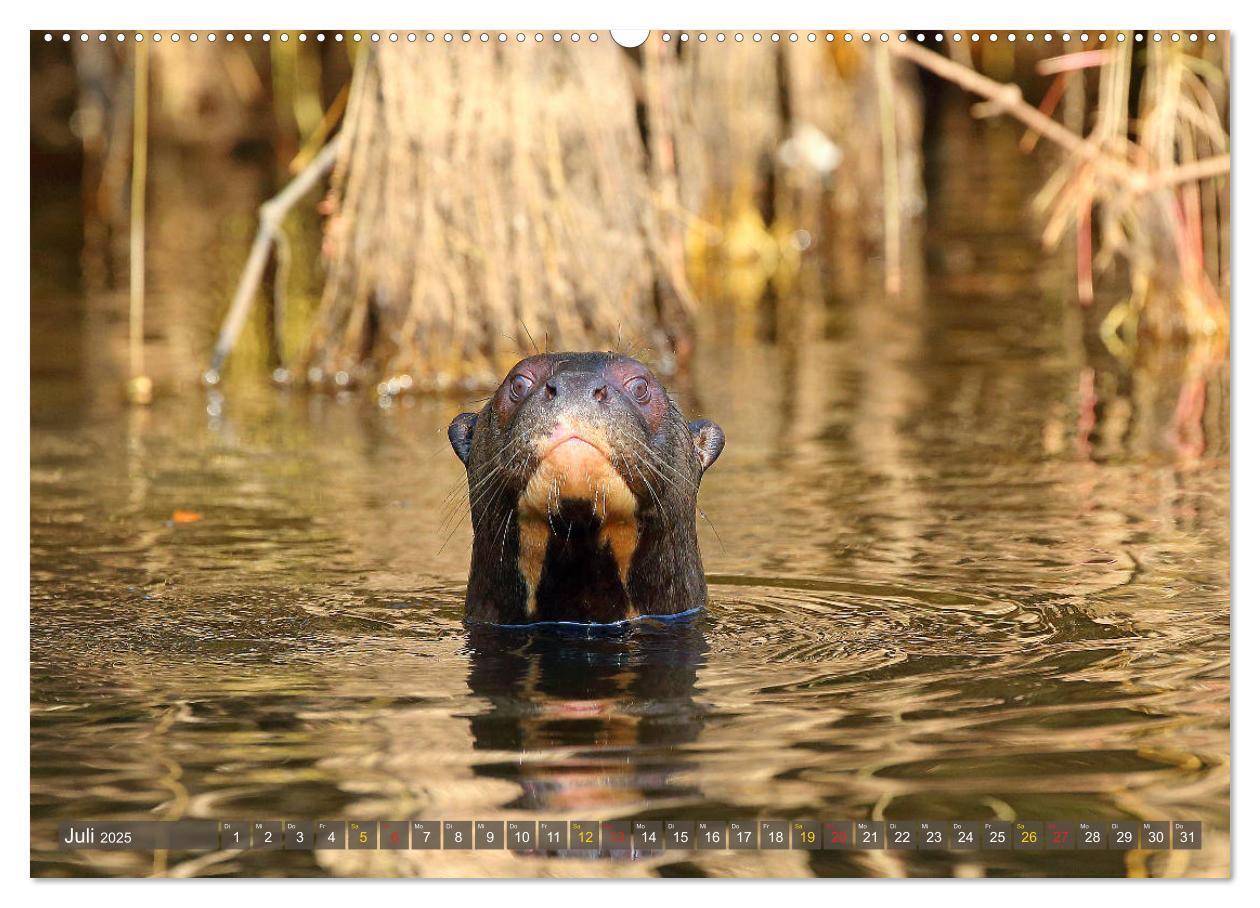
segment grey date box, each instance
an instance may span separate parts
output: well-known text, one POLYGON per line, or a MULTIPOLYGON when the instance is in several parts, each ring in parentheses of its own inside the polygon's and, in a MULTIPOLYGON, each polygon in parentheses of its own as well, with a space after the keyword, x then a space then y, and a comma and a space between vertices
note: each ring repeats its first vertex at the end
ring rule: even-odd
POLYGON ((849 850, 853 848, 853 822, 844 820, 830 820, 822 823, 822 838, 824 850, 849 850))
POLYGON ((331 849, 344 849, 346 845, 346 822, 337 820, 315 821, 315 848, 320 850, 331 849))
POLYGON ((282 824, 278 821, 253 821, 251 825, 251 848, 262 850, 280 849, 282 845, 282 824))
POLYGON ((1013 841, 1011 821, 995 820, 982 822, 981 833, 981 849, 986 850, 1011 850, 1013 841))
POLYGON ((727 846, 727 823, 723 821, 704 820, 696 822, 696 838, 697 848, 703 850, 725 850, 727 846))
POLYGON ((1172 823, 1172 847, 1179 850, 1184 849, 1192 849, 1196 850, 1202 848, 1202 821, 1191 821, 1177 820, 1172 823))
POLYGON ((540 848, 546 850, 567 850, 569 841, 569 824, 564 821, 538 821, 538 840, 540 848))
POLYGON ((954 821, 949 824, 949 848, 953 850, 965 851, 970 850, 978 850, 980 846, 981 836, 980 822, 976 821, 954 821))
POLYGON ((1045 846, 1047 850, 1071 850, 1075 848, 1075 838, 1076 828, 1072 823, 1064 821, 1047 821, 1045 825, 1045 846))
POLYGON ((1146 850, 1169 850, 1171 835, 1169 821, 1142 821, 1140 828, 1140 847, 1146 850))
POLYGON ((247 849, 250 844, 250 832, 249 825, 246 821, 234 820, 220 822, 220 848, 227 850, 247 849))
POLYGON ((785 850, 790 848, 790 833, 788 820, 763 820, 758 823, 760 847, 764 850, 785 850))
POLYGON ((471 850, 473 846, 473 838, 472 821, 442 821, 442 847, 446 850, 471 850))
POLYGON ((600 836, 599 825, 596 821, 588 820, 577 820, 569 822, 569 849, 574 851, 591 852, 598 852, 600 845, 600 836))
POLYGON ((664 831, 662 821, 634 821, 632 825, 632 841, 635 852, 643 853, 659 852, 664 850, 664 831))
POLYGON ((666 820, 664 824, 665 846, 667 850, 689 850, 696 848, 695 833, 695 823, 691 821, 678 821, 666 820))
POLYGON ((435 820, 413 820, 409 822, 411 845, 412 850, 437 850, 441 848, 441 824, 435 820))
POLYGON ((388 850, 400 850, 409 848, 409 824, 405 821, 381 821, 379 825, 379 847, 388 850))
POLYGON ((1139 830, 1137 821, 1114 821, 1109 824, 1109 848, 1113 850, 1125 850, 1134 849, 1139 846, 1139 830))
POLYGON ((949 823, 942 821, 921 821, 918 825, 918 849, 931 851, 947 849, 949 838, 949 823))
POLYGON ((284 821, 283 850, 311 850, 314 846, 315 824, 310 821, 284 821))
POLYGON ((505 826, 503 821, 479 821, 474 823, 474 831, 475 847, 480 850, 505 849, 505 826))
POLYGON ((514 851, 534 851, 538 846, 538 838, 537 823, 533 821, 507 821, 505 834, 508 848, 514 851))
POLYGON ((629 854, 632 848, 632 831, 631 822, 627 820, 614 820, 612 821, 604 821, 601 825, 602 852, 611 854, 612 853, 629 854))
POLYGON ((881 850, 886 847, 887 833, 886 825, 883 821, 869 820, 859 820, 854 822, 854 847, 863 850, 881 850))
POLYGON ((757 828, 755 822, 750 820, 741 820, 728 822, 728 845, 731 850, 755 850, 758 846, 757 828))
POLYGON ((1080 821, 1075 824, 1075 849, 1080 850, 1105 850, 1108 846, 1108 830, 1105 823, 1098 821, 1080 821))
POLYGON ((373 850, 377 849, 378 827, 377 821, 361 821, 349 821, 347 840, 350 849, 359 850, 373 850))
POLYGON ((895 850, 915 850, 917 846, 917 831, 913 822, 901 820, 889 820, 886 825, 887 848, 895 850))
POLYGON ((1045 834, 1044 823, 1040 821, 1016 821, 1012 824, 1013 848, 1017 851, 1040 851, 1045 849, 1045 834))
POLYGON ((792 848, 796 850, 821 850, 822 846, 821 824, 817 821, 809 820, 793 820, 790 825, 792 844, 792 848))

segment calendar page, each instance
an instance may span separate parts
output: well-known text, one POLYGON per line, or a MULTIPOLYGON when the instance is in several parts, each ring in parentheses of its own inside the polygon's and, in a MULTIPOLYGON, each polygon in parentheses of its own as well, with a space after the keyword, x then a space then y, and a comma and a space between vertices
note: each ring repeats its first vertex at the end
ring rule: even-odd
POLYGON ((560 27, 240 28, 47 27, 30 31, 29 588, 29 875, 40 878, 1223 878, 1231 875, 1231 34, 1228 28, 1147 28, 1132 14, 1107 27, 987 28, 916 24, 889 8, 887 27, 560 27))

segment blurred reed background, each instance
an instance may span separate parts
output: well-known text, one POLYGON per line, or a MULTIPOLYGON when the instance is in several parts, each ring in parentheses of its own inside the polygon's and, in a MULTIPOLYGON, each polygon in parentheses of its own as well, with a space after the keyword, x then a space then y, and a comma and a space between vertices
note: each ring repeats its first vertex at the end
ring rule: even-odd
POLYGON ((1216 359, 1226 355, 1229 321, 1228 38, 1148 41, 1142 32, 1008 41, 1004 35, 884 42, 835 33, 707 35, 655 32, 643 47, 627 51, 610 41, 481 39, 353 41, 291 33, 199 41, 32 38, 32 159, 34 180, 75 184, 82 198, 83 280, 89 293, 104 295, 128 283, 137 150, 149 151, 146 250, 201 230, 205 261, 188 261, 174 282, 205 281, 184 310, 166 313, 175 384, 188 381, 210 363, 209 341, 227 316, 208 378, 217 382, 220 369, 317 387, 375 389, 385 400, 401 394, 489 387, 523 349, 615 346, 644 353, 665 372, 685 371, 700 320, 730 324, 743 335, 785 340, 812 331, 849 297, 879 295, 891 310, 923 294, 924 154, 945 145, 942 99, 967 91, 975 117, 1015 117, 1028 128, 1014 153, 1039 156, 1046 178, 1026 207, 1073 306, 1088 308, 1081 327, 1125 362, 1153 349, 1216 359), (225 194, 256 200, 271 197, 295 180, 282 205, 263 206, 261 238, 248 262, 239 251, 259 224, 198 216, 225 194), (135 136, 137 51, 151 56, 147 129, 135 136))

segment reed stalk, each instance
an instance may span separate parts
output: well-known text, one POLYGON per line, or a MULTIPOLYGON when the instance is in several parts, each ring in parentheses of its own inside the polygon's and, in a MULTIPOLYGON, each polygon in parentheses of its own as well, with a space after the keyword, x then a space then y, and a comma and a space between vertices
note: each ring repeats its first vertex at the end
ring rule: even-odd
POLYGON ((130 198, 129 279, 129 381, 127 387, 128 399, 134 404, 149 404, 152 400, 152 382, 145 370, 144 324, 145 318, 145 222, 148 134, 149 59, 147 43, 137 40, 134 45, 133 132, 130 198))

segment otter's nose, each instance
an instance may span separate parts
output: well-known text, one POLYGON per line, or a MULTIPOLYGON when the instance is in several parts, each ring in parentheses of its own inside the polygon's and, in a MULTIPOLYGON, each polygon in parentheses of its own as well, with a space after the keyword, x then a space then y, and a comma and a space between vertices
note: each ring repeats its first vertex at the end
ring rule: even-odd
POLYGON ((607 400, 609 393, 608 385, 602 377, 596 374, 575 372, 558 374, 546 381, 543 390, 548 401, 579 404, 591 400, 602 403, 607 400))

